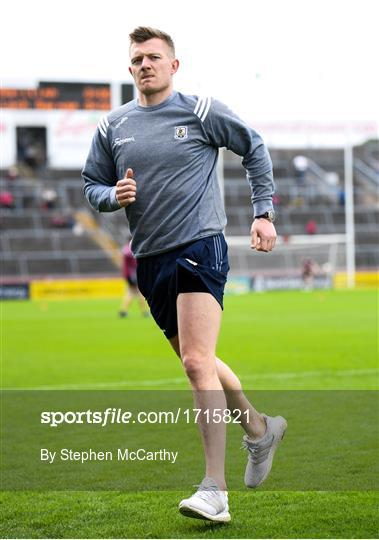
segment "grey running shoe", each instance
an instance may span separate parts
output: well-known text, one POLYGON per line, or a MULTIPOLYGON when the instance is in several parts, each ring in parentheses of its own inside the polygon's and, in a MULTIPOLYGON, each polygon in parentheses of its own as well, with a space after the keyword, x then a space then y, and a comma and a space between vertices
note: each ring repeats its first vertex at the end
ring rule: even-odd
POLYGON ((179 504, 179 511, 183 516, 199 519, 203 519, 214 522, 226 523, 230 521, 231 519, 229 512, 227 491, 220 491, 216 482, 211 477, 205 477, 198 487, 198 491, 193 495, 190 498, 182 500, 179 504))
POLYGON ((243 438, 243 448, 248 449, 248 462, 246 467, 244 480, 247 487, 254 488, 258 486, 267 478, 272 466, 273 457, 279 443, 284 436, 287 426, 286 420, 280 416, 272 417, 262 414, 266 424, 266 433, 261 439, 253 441, 246 434, 243 438))

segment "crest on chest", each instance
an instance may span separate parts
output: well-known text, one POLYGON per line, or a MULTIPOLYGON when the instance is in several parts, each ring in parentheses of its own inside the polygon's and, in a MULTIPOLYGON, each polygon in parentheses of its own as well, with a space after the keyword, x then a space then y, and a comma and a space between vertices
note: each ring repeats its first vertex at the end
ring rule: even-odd
POLYGON ((175 131, 174 138, 182 140, 183 139, 187 139, 188 137, 188 130, 187 126, 177 126, 176 128, 175 126, 175 131))

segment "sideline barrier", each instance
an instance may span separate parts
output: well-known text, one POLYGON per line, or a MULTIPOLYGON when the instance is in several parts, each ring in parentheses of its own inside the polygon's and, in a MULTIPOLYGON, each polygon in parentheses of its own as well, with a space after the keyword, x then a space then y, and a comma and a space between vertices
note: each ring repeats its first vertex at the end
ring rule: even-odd
POLYGON ((52 280, 46 281, 47 280, 32 281, 30 284, 30 299, 50 299, 54 300, 61 299, 75 299, 98 298, 120 298, 124 291, 124 280, 121 278, 113 278, 109 279, 52 280))
MULTIPOLYGON (((355 282, 356 288, 377 288, 379 284, 379 271, 372 271, 370 272, 356 272, 355 277, 355 282)), ((346 272, 339 272, 334 275, 333 282, 333 287, 336 289, 344 289, 348 287, 347 276, 346 272)))
MULTIPOLYGON (((26 300, 30 299, 45 300, 80 299, 95 298, 119 298, 123 295, 125 288, 125 281, 121 278, 107 278, 85 279, 60 279, 38 280, 21 283, 0 283, 0 300, 26 300)), ((242 277, 236 277, 230 276, 224 294, 243 294, 253 291, 260 292, 266 290, 299 290, 304 287, 300 276, 277 276, 271 277, 257 276, 253 279, 246 276, 242 277)), ((379 284, 379 272, 356 272, 356 289, 376 289, 379 284)), ((316 278, 314 288, 331 288, 340 289, 347 288, 347 277, 345 272, 335 273, 333 280, 316 278)))
POLYGON ((30 290, 29 283, 19 283, 13 284, 9 283, 5 283, 0 285, 0 299, 5 300, 26 300, 30 298, 30 290))

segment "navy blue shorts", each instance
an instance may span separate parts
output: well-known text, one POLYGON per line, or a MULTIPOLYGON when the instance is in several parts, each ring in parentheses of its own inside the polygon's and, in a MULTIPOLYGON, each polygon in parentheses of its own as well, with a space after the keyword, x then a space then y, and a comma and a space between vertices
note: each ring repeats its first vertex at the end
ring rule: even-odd
POLYGON ((148 302, 153 318, 169 340, 178 334, 176 302, 178 294, 188 292, 203 292, 212 294, 223 309, 223 298, 225 285, 229 268, 226 242, 222 233, 214 236, 203 238, 161 254, 145 257, 138 259, 137 270, 138 287, 148 302))

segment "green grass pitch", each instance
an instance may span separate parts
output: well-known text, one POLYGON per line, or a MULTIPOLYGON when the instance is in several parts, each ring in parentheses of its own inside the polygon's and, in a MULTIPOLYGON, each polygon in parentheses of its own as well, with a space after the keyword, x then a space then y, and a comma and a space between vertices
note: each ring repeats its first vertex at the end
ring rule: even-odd
MULTIPOLYGON (((0 534, 2 538, 313 538, 376 538, 379 528, 376 491, 348 490, 322 491, 265 491, 263 487, 256 491, 232 491, 229 497, 233 522, 225 527, 181 517, 176 510, 178 501, 192 492, 192 484, 200 482, 187 471, 188 487, 187 491, 133 492, 60 491, 48 492, 3 492, 0 500, 1 515, 0 534)), ((277 292, 226 297, 218 353, 238 374, 247 390, 374 390, 378 387, 377 340, 377 296, 375 291, 315 291, 310 293, 296 292, 277 292)), ((5 302, 2 309, 2 388, 62 389, 107 389, 176 390, 188 388, 180 363, 151 319, 143 319, 135 306, 126 320, 117 318, 119 302, 112 300, 5 302)), ((286 475, 286 461, 280 460, 281 448, 272 475, 286 475)))

